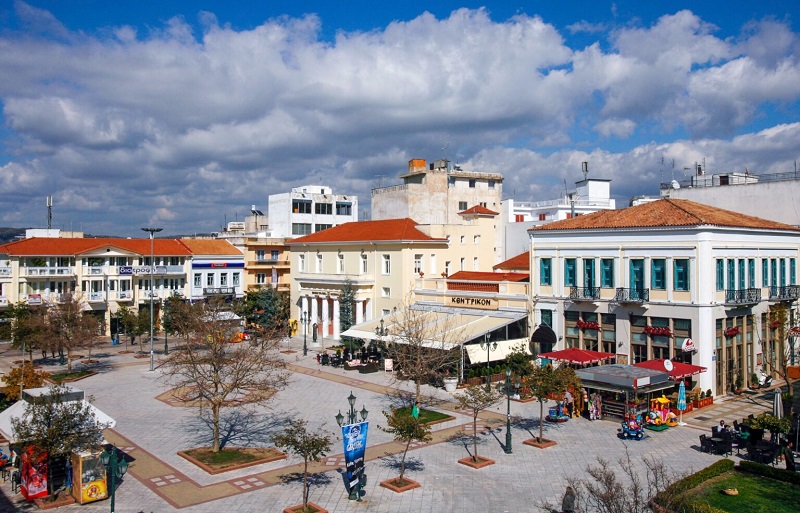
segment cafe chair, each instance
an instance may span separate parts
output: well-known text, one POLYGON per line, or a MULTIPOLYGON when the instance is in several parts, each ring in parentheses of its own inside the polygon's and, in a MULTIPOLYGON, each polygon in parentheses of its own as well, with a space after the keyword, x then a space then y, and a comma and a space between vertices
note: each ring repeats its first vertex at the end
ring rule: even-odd
POLYGON ((701 452, 708 452, 708 453, 712 452, 712 444, 710 440, 705 434, 701 434, 700 436, 699 434, 700 444, 700 448, 701 452))

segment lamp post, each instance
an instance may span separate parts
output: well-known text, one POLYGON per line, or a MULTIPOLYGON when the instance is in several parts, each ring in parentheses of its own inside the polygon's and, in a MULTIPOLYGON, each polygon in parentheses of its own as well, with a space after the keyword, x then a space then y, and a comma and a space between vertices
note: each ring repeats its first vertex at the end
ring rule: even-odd
MULTIPOLYGON (((356 398, 351 392, 347 399, 349 404, 349 410, 346 415, 342 415, 341 410, 335 417, 337 424, 341 427, 359 422, 358 416, 362 422, 366 421, 369 413, 364 406, 360 412, 356 412, 354 406, 356 402, 356 398)), ((361 502, 361 491, 366 484, 366 475, 363 470, 363 465, 362 470, 357 483, 354 487, 351 487, 348 499, 361 502)))
MULTIPOLYGON (((510 402, 512 385, 511 382, 511 367, 506 367, 506 383, 505 383, 507 398, 507 418, 506 441, 504 451, 507 454, 512 454, 512 445, 511 422, 510 402)), ((520 382, 517 380, 514 384, 514 388, 518 391, 520 387, 520 382)))
POLYGON ((480 345, 481 349, 486 349, 487 353, 487 382, 486 387, 487 391, 491 391, 491 384, 490 380, 491 376, 490 355, 490 351, 493 351, 497 349, 498 345, 496 341, 492 343, 490 340, 490 334, 486 333, 484 337, 485 342, 481 342, 480 345))
POLYGON ((301 317, 301 321, 303 325, 303 355, 306 356, 307 354, 307 334, 308 322, 310 321, 309 316, 307 311, 303 311, 301 317))
POLYGON ((384 327, 384 320, 381 318, 379 326, 375 326, 375 333, 379 340, 381 354, 385 353, 386 349, 384 346, 384 337, 388 336, 389 332, 389 329, 384 327))
POLYGON ((105 467, 109 477, 110 509, 111 513, 115 513, 115 491, 116 485, 115 481, 125 475, 128 468, 128 464, 123 455, 119 457, 117 448, 109 444, 106 448, 106 450, 101 453, 100 458, 102 463, 105 467))
POLYGON ((164 354, 167 355, 169 354, 168 341, 168 316, 169 298, 163 299, 163 321, 164 343, 164 354))
POLYGON ((150 371, 154 371, 154 357, 153 334, 153 296, 154 290, 153 292, 154 259, 154 234, 162 231, 162 228, 141 228, 142 231, 149 232, 150 236, 151 261, 150 262, 150 282, 149 286, 150 290, 150 371))

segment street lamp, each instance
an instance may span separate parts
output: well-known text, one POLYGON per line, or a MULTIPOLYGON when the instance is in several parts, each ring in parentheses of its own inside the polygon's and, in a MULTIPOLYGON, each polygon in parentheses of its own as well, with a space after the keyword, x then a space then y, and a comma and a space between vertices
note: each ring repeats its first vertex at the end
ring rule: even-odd
POLYGON ((106 468, 107 474, 110 478, 109 489, 111 504, 110 509, 111 513, 115 513, 115 491, 116 485, 115 481, 125 475, 128 468, 128 464, 124 457, 119 455, 117 448, 109 444, 101 454, 100 459, 102 463, 106 468))
MULTIPOLYGON (((511 416, 510 407, 511 390, 512 386, 511 381, 511 367, 506 367, 506 381, 505 385, 507 397, 507 418, 506 441, 504 451, 507 454, 512 454, 511 416)), ((518 379, 513 385, 516 391, 518 391, 520 387, 520 383, 518 379)))
POLYGON ((487 353, 487 383, 486 387, 487 391, 491 391, 491 384, 490 380, 491 376, 490 355, 490 351, 496 350, 498 346, 497 342, 490 342, 490 334, 486 333, 484 336, 485 342, 481 342, 480 345, 481 349, 486 349, 487 353))
MULTIPOLYGON (((346 415, 346 423, 344 414, 343 416, 340 409, 335 417, 337 424, 341 427, 359 422, 358 418, 360 415, 360 422, 366 421, 369 413, 364 405, 359 413, 355 409, 356 398, 351 391, 347 399, 349 404, 349 410, 346 415)), ((361 502, 361 491, 366 484, 366 475, 363 470, 363 465, 362 470, 357 483, 354 487, 351 487, 348 499, 361 502)))
POLYGON ((308 311, 302 311, 301 321, 303 325, 303 355, 306 356, 307 354, 307 331, 309 320, 310 322, 308 311))
POLYGON ((162 231, 162 228, 141 228, 142 231, 149 232, 150 236, 151 261, 150 262, 150 286, 149 284, 150 292, 150 371, 154 371, 154 358, 153 335, 153 296, 154 290, 153 290, 154 260, 154 234, 162 231))
POLYGON ((163 321, 164 343, 164 354, 167 355, 169 350, 168 345, 168 327, 169 329, 168 320, 168 315, 169 299, 165 298, 163 301, 163 321))

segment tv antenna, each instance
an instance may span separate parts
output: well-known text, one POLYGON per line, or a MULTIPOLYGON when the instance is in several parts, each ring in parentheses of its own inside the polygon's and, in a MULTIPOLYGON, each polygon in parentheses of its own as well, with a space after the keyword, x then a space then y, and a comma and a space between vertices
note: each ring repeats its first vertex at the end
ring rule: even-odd
POLYGON ((52 225, 52 212, 53 202, 52 195, 48 195, 47 198, 47 210, 48 208, 47 217, 47 225, 48 231, 51 229, 52 225))

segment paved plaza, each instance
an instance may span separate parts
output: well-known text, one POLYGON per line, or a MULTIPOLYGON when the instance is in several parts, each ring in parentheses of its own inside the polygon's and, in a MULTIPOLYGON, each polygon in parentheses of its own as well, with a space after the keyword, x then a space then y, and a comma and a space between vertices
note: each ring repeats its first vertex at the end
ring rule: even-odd
MULTIPOLYGON (((425 386, 430 407, 452 414, 456 419, 435 426, 433 442, 414 445, 407 458, 407 476, 421 483, 421 488, 399 494, 378 486, 380 482, 399 475, 397 452, 402 448, 376 426, 386 426, 382 411, 397 403, 397 390, 411 392, 410 383, 394 381, 392 373, 365 374, 317 365, 314 347, 305 358, 300 351, 284 355, 292 372, 291 385, 260 410, 272 421, 298 417, 329 431, 335 441, 330 455, 314 469, 322 471, 314 477, 309 499, 333 512, 466 512, 511 513, 540 511, 536 506, 540 500, 560 501, 568 476, 584 476, 586 467, 601 457, 612 460, 624 457, 626 448, 637 466, 643 457, 661 458, 674 470, 687 473, 702 468, 720 458, 698 451, 698 437, 723 417, 727 422, 771 409, 771 393, 739 396, 683 416, 688 425, 652 434, 646 441, 623 441, 617 438, 618 422, 575 419, 563 424, 545 424, 545 437, 556 440, 559 445, 543 450, 521 444, 538 433, 539 403, 512 402, 513 454, 504 454, 506 402, 479 417, 479 454, 496 460, 496 464, 476 471, 456 462, 471 452, 472 417, 456 410, 450 393, 425 386), (348 406, 346 397, 352 392, 357 398, 356 408, 369 410, 370 429, 366 468, 368 479, 363 502, 349 501, 341 473, 344 467, 341 437, 334 416, 348 406)), ((119 354, 121 347, 108 345, 100 350, 98 374, 73 384, 94 397, 93 403, 116 420, 116 427, 106 431, 106 438, 130 456, 131 466, 116 494, 116 510, 121 513, 278 512, 301 501, 302 483, 295 478, 303 462, 292 458, 211 476, 177 455, 178 451, 206 444, 202 437, 207 434, 198 423, 195 409, 172 405, 162 397, 169 387, 161 380, 159 371, 149 372, 148 359, 137 359, 131 354, 119 354)), ((7 502, 0 511, 24 511, 30 507, 11 491, 10 482, 0 485, 7 502)), ((61 507, 60 512, 108 512, 108 500, 92 504, 61 507)), ((0 359, 3 373, 19 355, 7 350, 0 359)), ((299 349, 303 339, 290 341, 292 349, 299 349)), ((46 370, 57 370, 61 367, 45 365, 46 370)))

